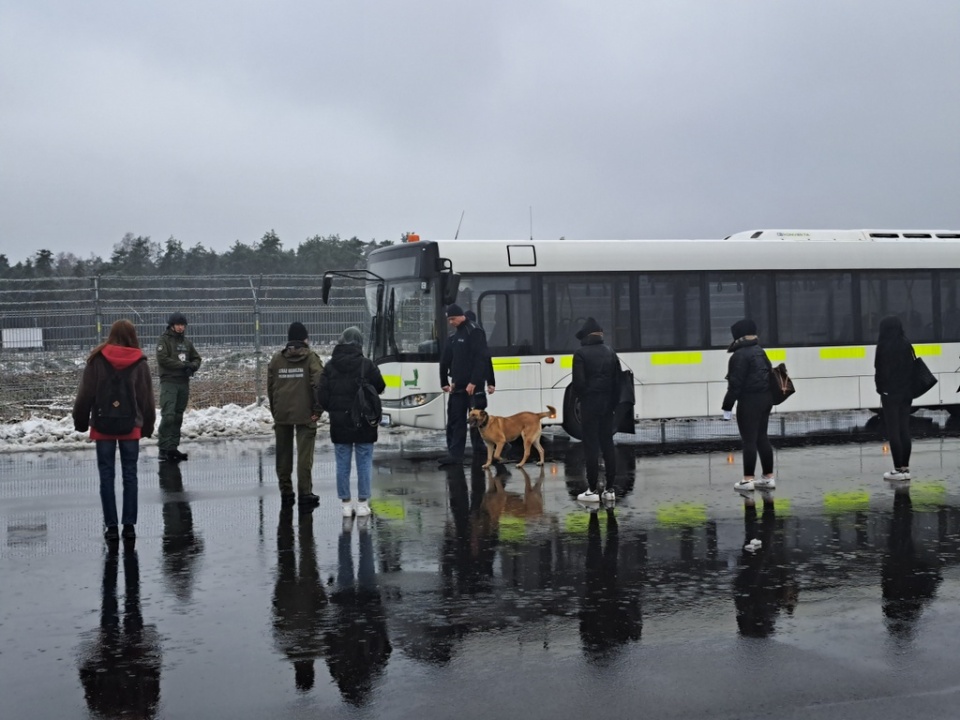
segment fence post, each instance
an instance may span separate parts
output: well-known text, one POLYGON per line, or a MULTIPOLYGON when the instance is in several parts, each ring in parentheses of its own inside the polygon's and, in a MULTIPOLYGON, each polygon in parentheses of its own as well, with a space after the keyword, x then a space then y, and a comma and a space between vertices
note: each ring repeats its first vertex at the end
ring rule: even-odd
POLYGON ((91 279, 93 280, 94 298, 94 304, 96 328, 96 345, 102 340, 102 310, 100 300, 100 282, 101 278, 99 275, 91 279))
MULTIPOLYGON (((259 407, 262 402, 261 352, 260 311, 258 288, 253 287, 252 278, 248 277, 253 300, 254 328, 255 366, 255 382, 256 402, 259 407)), ((262 274, 259 279, 262 284, 262 274)))

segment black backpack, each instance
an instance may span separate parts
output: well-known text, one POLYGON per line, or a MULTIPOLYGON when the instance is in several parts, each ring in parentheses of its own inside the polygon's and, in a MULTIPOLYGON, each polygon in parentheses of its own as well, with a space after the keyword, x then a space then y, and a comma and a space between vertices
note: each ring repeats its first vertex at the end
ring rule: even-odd
POLYGON ((120 371, 113 367, 106 358, 102 358, 107 370, 98 386, 94 403, 92 425, 99 432, 106 435, 121 436, 126 435, 134 430, 136 419, 136 409, 130 376, 137 362, 120 371))
POLYGON ((358 388, 350 412, 350 417, 354 427, 358 429, 375 427, 380 423, 382 416, 382 406, 380 397, 373 385, 367 380, 365 373, 366 363, 361 361, 361 375, 357 378, 358 388))

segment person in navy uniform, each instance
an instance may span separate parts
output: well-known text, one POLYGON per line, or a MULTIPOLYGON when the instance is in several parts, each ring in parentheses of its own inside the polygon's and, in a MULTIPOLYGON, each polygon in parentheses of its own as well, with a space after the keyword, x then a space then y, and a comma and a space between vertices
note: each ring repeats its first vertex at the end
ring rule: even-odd
POLYGON ((446 310, 448 322, 456 330, 449 338, 440 365, 440 385, 448 397, 446 436, 448 454, 439 460, 441 465, 463 464, 467 433, 467 415, 475 393, 484 389, 488 375, 489 357, 485 334, 477 324, 467 319, 462 308, 456 304, 450 304, 446 310))

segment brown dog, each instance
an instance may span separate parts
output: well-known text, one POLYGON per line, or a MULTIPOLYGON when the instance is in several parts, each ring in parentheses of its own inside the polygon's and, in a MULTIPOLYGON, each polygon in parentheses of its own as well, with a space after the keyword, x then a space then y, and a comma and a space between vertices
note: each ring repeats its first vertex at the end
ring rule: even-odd
POLYGON ((523 467, 529 457, 531 446, 535 446, 539 453, 539 465, 544 465, 544 451, 540 443, 541 430, 541 418, 557 416, 554 407, 547 405, 548 412, 537 413, 531 412, 522 412, 506 417, 489 415, 486 411, 477 409, 470 410, 467 424, 478 429, 487 447, 487 462, 482 466, 487 469, 494 460, 501 462, 502 449, 506 443, 522 437, 524 448, 523 457, 516 467, 523 467))

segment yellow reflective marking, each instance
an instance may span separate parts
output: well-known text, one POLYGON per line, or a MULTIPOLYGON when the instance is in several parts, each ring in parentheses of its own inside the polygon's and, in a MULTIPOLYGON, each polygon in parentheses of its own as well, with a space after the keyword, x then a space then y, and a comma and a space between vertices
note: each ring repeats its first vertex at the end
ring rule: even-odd
POLYGON ((683 502, 659 506, 656 510, 656 521, 658 525, 666 527, 698 527, 704 525, 707 521, 707 514, 706 505, 695 503, 683 502))
POLYGON ((844 359, 862 359, 866 358, 866 347, 832 347, 830 348, 821 348, 819 352, 820 358, 825 360, 844 359))
POLYGON ((570 355, 560 357, 560 367, 563 369, 571 369, 573 362, 573 357, 574 356, 570 355))
POLYGON ((771 362, 786 362, 786 350, 782 349, 764 349, 767 355, 771 362))
POLYGON ((369 504, 376 516, 381 519, 394 520, 401 520, 405 518, 405 507, 401 502, 391 499, 372 499, 369 504))
POLYGON ((386 387, 394 387, 398 388, 401 387, 401 375, 382 375, 386 387))
POLYGON ((824 505, 825 511, 829 514, 840 514, 852 512, 864 512, 869 510, 869 494, 865 491, 838 492, 829 492, 824 495, 824 505))
POLYGON ((689 352, 666 352, 652 353, 650 359, 652 365, 677 365, 702 364, 702 352, 695 351, 689 352))
POLYGON ((495 370, 519 370, 521 362, 519 358, 493 358, 492 360, 493 366, 495 370))
POLYGON ((938 356, 942 355, 942 346, 938 344, 919 344, 913 346, 917 356, 938 356))

